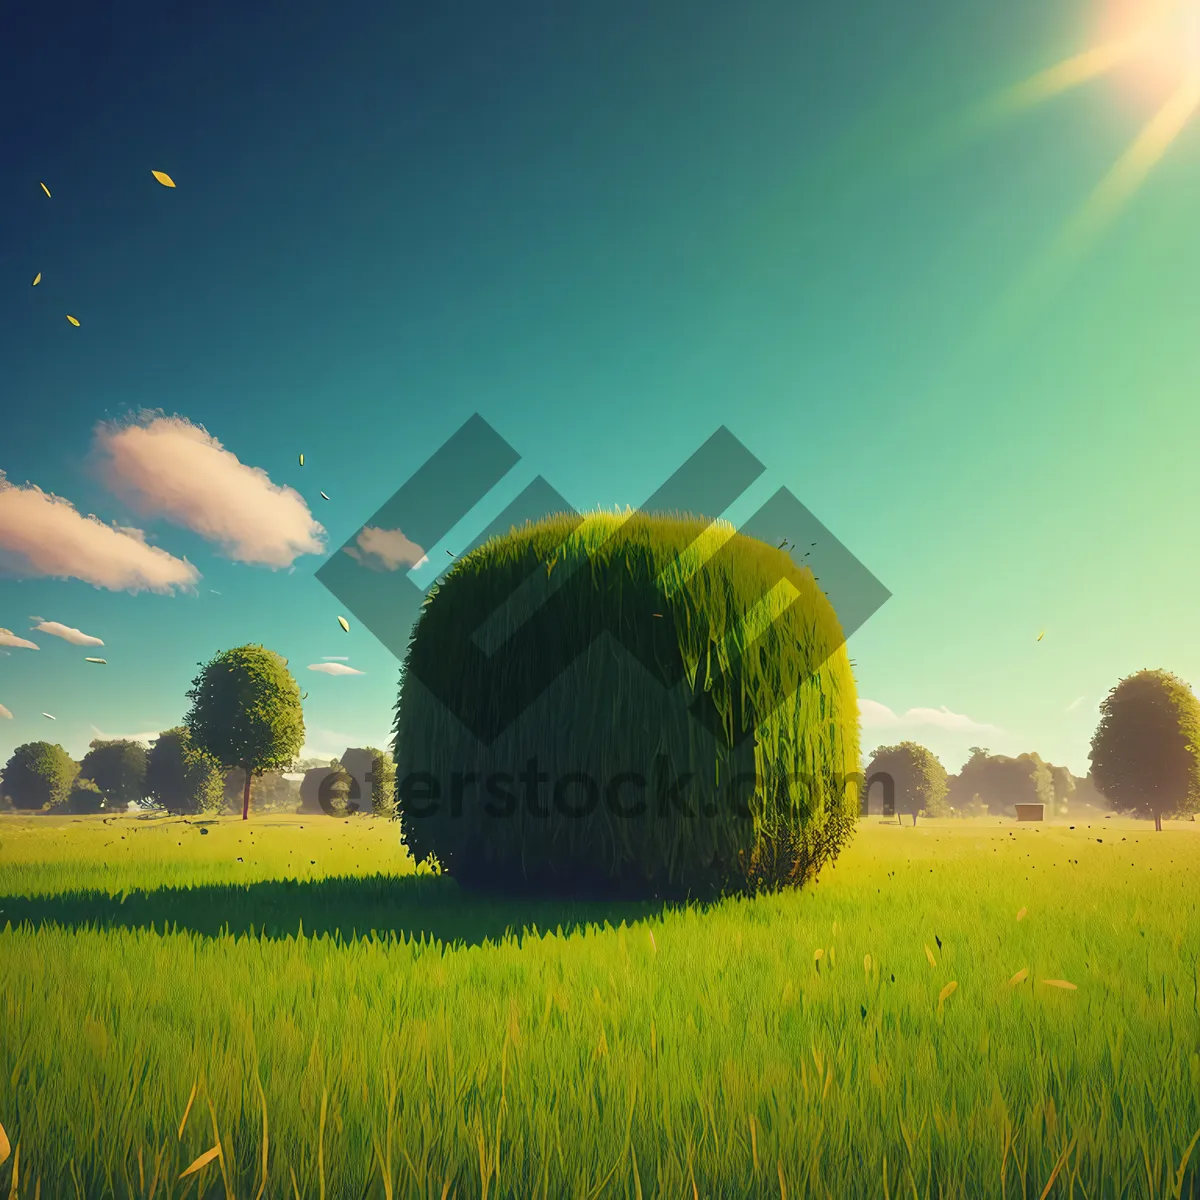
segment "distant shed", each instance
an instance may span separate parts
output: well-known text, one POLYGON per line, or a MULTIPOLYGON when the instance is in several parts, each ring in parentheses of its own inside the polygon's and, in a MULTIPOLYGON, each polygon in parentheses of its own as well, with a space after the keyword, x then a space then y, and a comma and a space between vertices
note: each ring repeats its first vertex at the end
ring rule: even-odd
POLYGON ((1044 820, 1044 804, 1015 804, 1016 818, 1019 821, 1035 821, 1039 822, 1044 820))

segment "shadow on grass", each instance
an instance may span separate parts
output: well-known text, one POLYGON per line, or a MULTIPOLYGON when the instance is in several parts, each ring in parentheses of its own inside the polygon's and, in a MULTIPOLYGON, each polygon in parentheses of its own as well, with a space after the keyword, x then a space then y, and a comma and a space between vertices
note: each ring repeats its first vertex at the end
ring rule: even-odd
POLYGON ((468 892, 444 875, 378 876, 283 880, 132 891, 115 895, 96 890, 37 896, 0 895, 0 931, 7 925, 75 929, 144 929, 186 931, 209 937, 245 934, 275 939, 296 935, 302 925, 305 936, 329 935, 344 940, 397 937, 460 945, 481 945, 514 935, 519 941, 532 932, 575 932, 592 925, 631 923, 658 915, 676 905, 660 901, 557 901, 468 892))

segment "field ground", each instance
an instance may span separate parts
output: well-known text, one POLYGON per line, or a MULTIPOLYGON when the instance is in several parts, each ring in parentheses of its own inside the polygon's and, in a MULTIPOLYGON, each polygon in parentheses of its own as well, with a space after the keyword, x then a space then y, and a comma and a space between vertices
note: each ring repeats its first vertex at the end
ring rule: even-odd
MULTIPOLYGON (((219 1197, 683 1197, 1200 1196, 1200 1147, 1182 1174, 1179 1166, 1200 1127, 1200 824, 1091 820, 1072 829, 988 819, 902 826, 867 818, 837 865, 806 891, 696 909, 485 901, 461 896, 451 881, 412 870, 390 821, 301 817, 216 820, 0 817, 0 1120, 20 1158, 15 1197, 219 1197), (183 1180, 183 1169, 219 1141, 223 1153, 183 1180)), ((15 1155, 0 1167, 0 1195, 9 1195, 15 1155)))

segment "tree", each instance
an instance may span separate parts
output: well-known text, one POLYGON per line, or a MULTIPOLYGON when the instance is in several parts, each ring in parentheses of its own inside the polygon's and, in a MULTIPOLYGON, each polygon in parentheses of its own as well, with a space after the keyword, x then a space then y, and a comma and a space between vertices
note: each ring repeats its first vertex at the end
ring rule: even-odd
POLYGON ((1076 785, 1074 777, 1068 767, 1049 765, 1053 790, 1055 815, 1065 815, 1068 811, 1069 802, 1075 791, 1076 785))
POLYGON ((246 645, 220 653, 205 666, 187 694, 193 704, 184 721, 196 746, 214 757, 224 769, 240 768, 244 777, 242 819, 248 819, 252 779, 267 771, 288 769, 296 757, 304 741, 304 725, 299 686, 287 668, 287 660, 260 645, 246 645))
POLYGON ((74 815, 87 815, 100 813, 107 807, 105 794, 92 779, 80 774, 75 780, 65 801, 62 806, 63 810, 74 815))
POLYGON ((991 814, 1013 810, 1016 804, 1043 804, 1047 811, 1053 811, 1054 795, 1051 771, 1038 755, 1028 753, 1015 757, 993 755, 984 747, 971 747, 971 756, 956 776, 951 777, 949 801, 957 808, 965 809, 978 798, 979 804, 986 804, 991 814))
POLYGON ((145 788, 148 795, 171 812, 190 814, 220 811, 222 796, 222 775, 220 765, 214 758, 194 745, 189 729, 185 726, 177 726, 162 732, 152 746, 147 759, 145 788))
POLYGON ((3 773, 3 789, 16 809, 31 811, 60 805, 67 799, 72 785, 80 771, 80 766, 60 745, 39 741, 24 744, 16 748, 5 766, 3 773))
MULTIPOLYGON (((300 796, 299 785, 286 778, 282 772, 275 770, 262 772, 255 786, 254 794, 256 812, 295 812, 299 806, 300 796)), ((237 812, 241 806, 244 778, 241 771, 234 769, 225 773, 224 778, 222 807, 224 811, 237 812)))
POLYGON ((93 740, 80 766, 81 775, 93 781, 104 796, 107 808, 124 809, 129 803, 141 801, 145 795, 145 779, 147 767, 147 749, 138 742, 127 740, 98 740, 93 740))
POLYGON ((945 768, 934 754, 924 746, 908 741, 896 745, 879 747, 875 750, 866 772, 868 789, 875 776, 886 776, 892 780, 896 815, 911 814, 915 826, 919 812, 934 816, 945 815, 948 786, 945 768))
POLYGON ((1090 747, 1091 775, 1098 789, 1122 811, 1154 818, 1156 830, 1161 831, 1163 816, 1195 812, 1200 806, 1200 703, 1186 682, 1164 670, 1144 670, 1119 681, 1100 706, 1101 718, 1090 747))
POLYGON ((392 756, 389 752, 372 747, 367 747, 373 758, 368 778, 371 788, 371 808, 376 816, 392 817, 396 816, 396 769, 392 756))

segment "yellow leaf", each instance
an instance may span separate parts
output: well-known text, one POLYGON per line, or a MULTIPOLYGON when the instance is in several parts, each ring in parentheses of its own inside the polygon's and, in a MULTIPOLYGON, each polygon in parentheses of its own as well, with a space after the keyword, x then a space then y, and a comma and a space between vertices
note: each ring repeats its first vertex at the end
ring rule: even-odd
POLYGON ((1045 631, 1042 631, 1038 636, 1037 641, 1039 642, 1043 639, 1045 635, 1045 631))
POLYGON ((195 1159, 178 1177, 181 1179, 200 1170, 221 1155, 221 1147, 219 1143, 195 1159))
POLYGON ((153 169, 151 172, 154 178, 161 184, 166 187, 173 188, 176 186, 172 178, 168 174, 153 169))
POLYGON ((824 956, 824 948, 818 948, 814 953, 814 962, 819 962, 824 956))
POLYGON ((66 319, 75 327, 79 327, 81 322, 73 316, 68 314, 66 319))
POLYGON ((926 943, 924 947, 926 956, 931 967, 936 967, 936 961, 933 953, 926 943))
POLYGON ((32 286, 36 286, 40 283, 42 276, 40 270, 35 276, 32 282, 32 286))
POLYGON ((2 1125, 0 1125, 0 1164, 6 1161, 11 1151, 10 1143, 6 1133, 2 1125))
POLYGON ((178 1130, 178 1139, 182 1138, 183 1131, 185 1126, 198 1089, 198 1080, 193 1086, 182 1118, 178 1130))
POLYGON ((345 618, 339 615, 337 619, 340 626, 346 632, 350 632, 350 627, 345 618))
POLYGON ((299 465, 303 466, 304 464, 305 458, 303 453, 299 453, 299 465))
POLYGON ((872 966, 872 960, 870 954, 866 954, 864 957, 864 970, 866 973, 870 973, 872 966))
POLYGON ((1018 912, 1015 919, 1019 922, 1025 917, 1027 913, 1027 909, 1023 906, 1018 912))
POLYGON ((43 181, 40 185, 47 196, 50 197, 51 195, 50 191, 43 181))
POLYGON ((1008 986, 1015 987, 1024 981, 1029 975, 1029 968, 1022 968, 1012 976, 1008 982, 1008 986))
POLYGON ((956 981, 950 981, 942 988, 939 994, 938 1001, 939 1006, 943 1004, 946 999, 955 991, 958 985, 956 981))
POLYGON ((1065 980, 1041 980, 1044 985, 1066 990, 1077 990, 1077 985, 1065 980))

